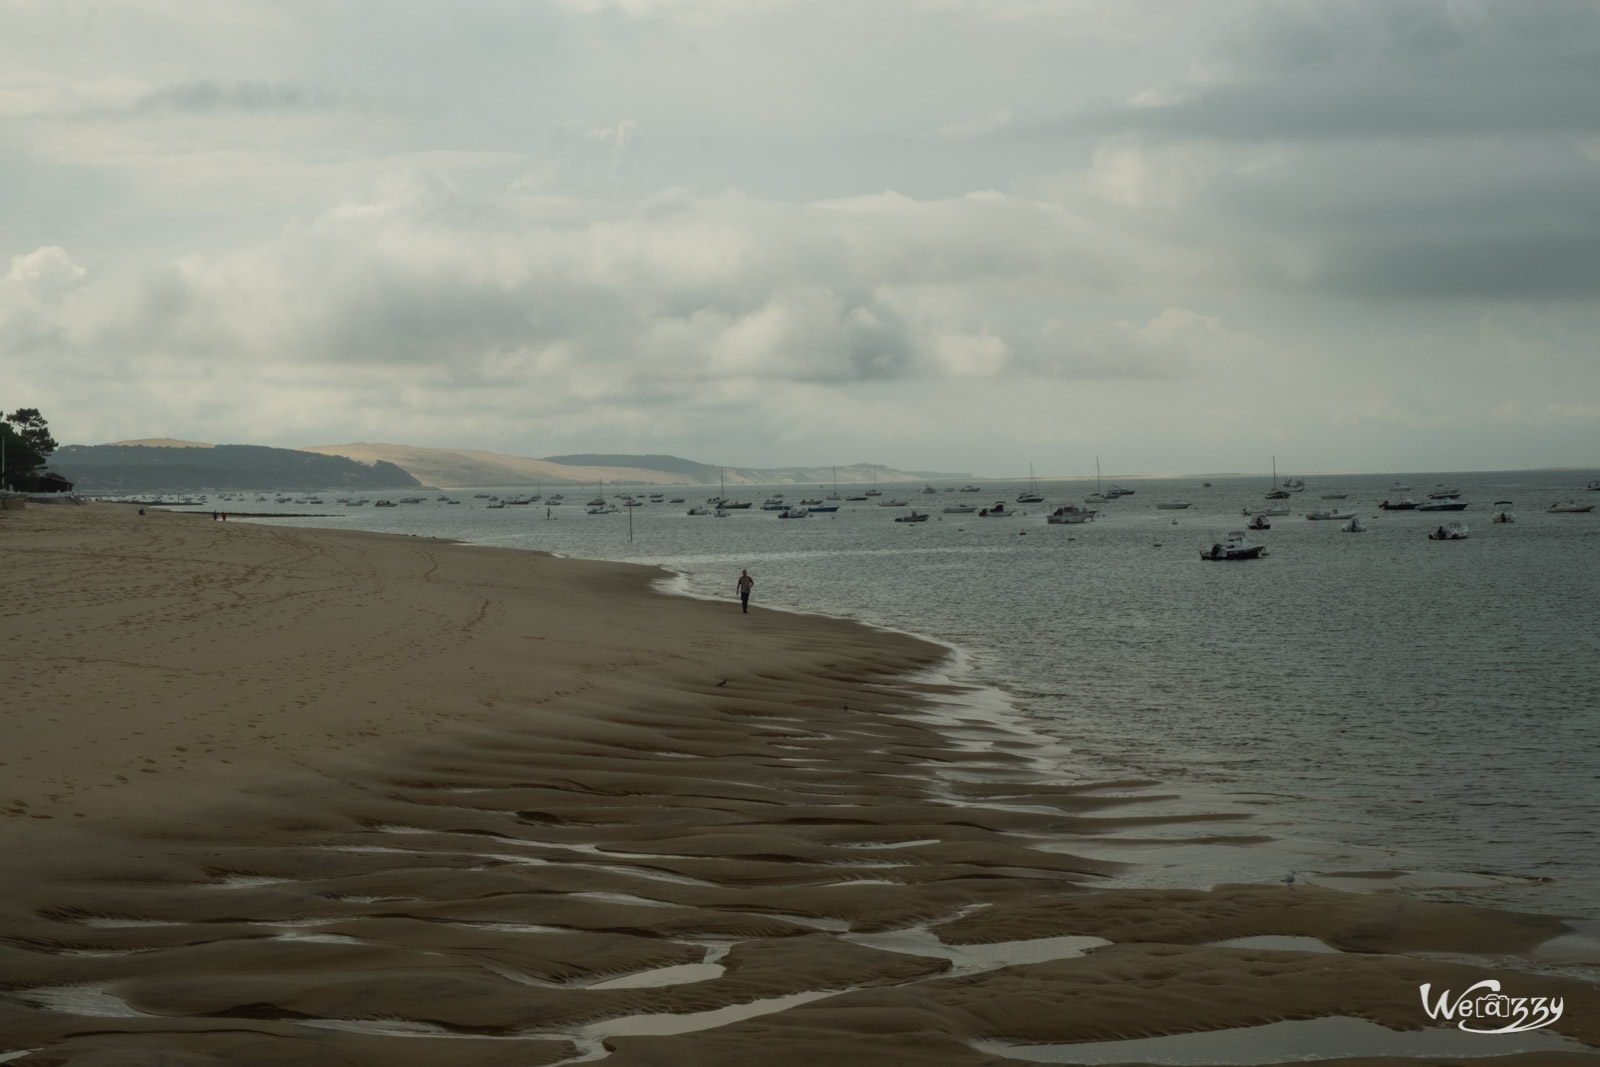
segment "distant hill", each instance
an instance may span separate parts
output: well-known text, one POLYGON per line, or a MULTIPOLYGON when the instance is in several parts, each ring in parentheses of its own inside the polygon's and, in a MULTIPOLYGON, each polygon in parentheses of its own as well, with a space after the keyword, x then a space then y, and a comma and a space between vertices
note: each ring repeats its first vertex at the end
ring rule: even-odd
POLYGON ((160 445, 66 445, 53 454, 50 466, 74 483, 79 492, 128 493, 177 492, 230 489, 257 490, 386 489, 419 487, 418 480, 393 463, 363 464, 343 457, 318 455, 299 450, 247 445, 208 445, 186 442, 160 445))
POLYGON ((626 467, 684 475, 690 481, 701 484, 717 481, 718 467, 667 455, 578 454, 562 456, 546 457, 544 462, 565 466, 582 467, 626 467))
MULTIPOLYGON (((347 457, 363 462, 387 461, 396 464, 429 485, 452 488, 570 485, 603 482, 622 485, 718 484, 719 476, 729 485, 830 485, 836 468, 829 467, 760 468, 720 467, 666 455, 578 454, 537 459, 483 451, 420 448, 413 446, 366 442, 341 445, 307 446, 306 451, 347 457)), ((874 464, 857 464, 837 467, 839 484, 864 484, 876 480, 887 487, 896 483, 970 480, 971 474, 897 470, 874 464)))
POLYGON ((573 467, 545 460, 474 450, 434 449, 403 445, 361 442, 353 444, 306 446, 305 452, 342 456, 365 463, 388 462, 397 465, 429 485, 448 488, 572 485, 593 485, 600 481, 622 484, 693 484, 696 480, 683 473, 634 467, 623 464, 573 467))
POLYGON ((209 449, 217 446, 210 443, 198 442, 168 438, 149 438, 112 442, 108 443, 112 445, 121 446, 136 446, 178 448, 196 448, 209 449))

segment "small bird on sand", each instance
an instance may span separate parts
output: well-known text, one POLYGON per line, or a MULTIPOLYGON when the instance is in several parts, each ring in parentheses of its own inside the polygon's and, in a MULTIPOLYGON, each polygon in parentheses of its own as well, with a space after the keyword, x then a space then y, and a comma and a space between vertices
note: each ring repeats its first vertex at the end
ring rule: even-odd
POLYGON ((1297 883, 1297 877, 1296 873, 1291 871, 1288 875, 1280 879, 1282 883, 1292 888, 1297 883))

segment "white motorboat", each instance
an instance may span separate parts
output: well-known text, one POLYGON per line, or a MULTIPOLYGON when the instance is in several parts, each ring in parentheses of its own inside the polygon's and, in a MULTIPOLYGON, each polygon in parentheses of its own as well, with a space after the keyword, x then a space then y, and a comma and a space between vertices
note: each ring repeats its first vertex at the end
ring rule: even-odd
POLYGON ((909 502, 898 499, 890 499, 883 501, 879 501, 877 506, 884 507, 909 507, 909 502))
POLYGON ((1442 499, 1455 499, 1462 495, 1461 489, 1455 488, 1447 488, 1441 483, 1436 489, 1428 494, 1429 498, 1437 500, 1442 499))
POLYGON ((998 502, 987 508, 981 509, 978 513, 980 517, 1007 517, 1017 513, 1013 511, 1007 511, 1003 502, 998 502))
POLYGON ((959 491, 965 493, 975 493, 981 491, 981 487, 969 484, 961 487, 959 491))
POLYGON ((1354 518, 1354 513, 1350 511, 1339 512, 1332 508, 1320 508, 1310 512, 1305 516, 1309 520, 1348 520, 1354 518))
POLYGON ((1352 516, 1347 522, 1343 523, 1340 528, 1342 532, 1360 533, 1366 531, 1367 527, 1363 524, 1359 518, 1352 516))
POLYGON ((797 519, 810 517, 811 513, 807 507, 791 507, 779 513, 777 518, 784 519, 797 519))
POLYGON ((1068 504, 1056 509, 1047 516, 1047 524, 1079 524, 1088 522, 1093 520, 1097 513, 1094 509, 1081 508, 1075 505, 1068 504))
POLYGON ((1600 491, 1600 480, 1592 481, 1587 485, 1587 491, 1600 491))
POLYGON ((1157 509, 1162 510, 1182 510, 1187 509, 1192 506, 1190 502, 1184 501, 1173 501, 1169 502, 1156 504, 1157 509))
POLYGON ((1246 529, 1258 531, 1271 529, 1271 526, 1263 515, 1257 514, 1247 526, 1246 529))
POLYGON ((929 517, 929 513, 919 513, 914 510, 907 515, 899 516, 895 517, 893 521, 900 523, 919 523, 928 521, 929 517))
POLYGON ((1492 517, 1491 522, 1498 524, 1505 524, 1514 523, 1515 519, 1513 514, 1503 510, 1498 512, 1492 517))
POLYGON ((1430 496, 1430 500, 1425 503, 1420 503, 1415 510, 1422 512, 1449 511, 1457 511, 1466 510, 1468 503, 1451 497, 1434 498, 1430 496))
POLYGON ((1571 500, 1565 503, 1554 502, 1546 509, 1546 513, 1584 513, 1594 511, 1596 504, 1580 505, 1571 500))
POLYGON ((976 506, 968 505, 957 505, 943 508, 943 513, 948 514, 970 514, 977 511, 976 506))
POLYGON ((694 506, 687 510, 687 515, 694 516, 703 516, 712 514, 712 508, 701 506, 694 506))
POLYGON ((1223 541, 1215 543, 1208 549, 1201 549, 1200 556, 1202 560, 1227 561, 1259 558, 1265 551, 1265 546, 1249 542, 1247 532, 1240 530, 1230 531, 1223 541))
POLYGON ((1468 528, 1459 523, 1446 523, 1427 533, 1428 539, 1439 541, 1467 539, 1469 533, 1468 528))

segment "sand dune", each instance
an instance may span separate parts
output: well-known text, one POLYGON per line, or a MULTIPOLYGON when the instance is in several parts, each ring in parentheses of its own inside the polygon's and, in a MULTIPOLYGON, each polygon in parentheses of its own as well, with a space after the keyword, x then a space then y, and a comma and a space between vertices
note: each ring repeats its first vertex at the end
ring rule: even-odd
POLYGON ((445 488, 466 488, 486 486, 596 485, 599 480, 609 484, 644 485, 693 484, 693 479, 683 475, 636 467, 574 467, 531 458, 484 451, 426 448, 413 446, 363 442, 350 444, 306 446, 300 450, 342 456, 369 464, 379 461, 393 462, 424 484, 445 488))
POLYGON ((1600 1038, 1600 997, 1591 983, 1556 973, 1518 974, 1514 961, 1568 931, 1556 919, 1276 883, 1192 891, 1096 890, 1111 865, 1074 855, 1074 843, 1147 823, 1121 783, 1074 780, 1027 759, 1013 729, 957 702, 932 705, 910 673, 941 662, 940 647, 846 622, 672 598, 651 589, 652 570, 408 538, 276 528, 103 506, 5 513, 0 528, 6 571, 3 768, 0 887, 0 1053, 18 1064, 529 1065, 605 1060, 620 1065, 1009 1064, 1017 1047, 1107 1041, 1343 1016, 1408 1034, 1424 1026, 1419 983, 1464 989, 1485 976, 1567 1004, 1553 1029, 1501 1039, 1488 1063, 1592 1063, 1600 1038), (1217 941, 1270 935, 1293 947, 1222 947, 1217 941))

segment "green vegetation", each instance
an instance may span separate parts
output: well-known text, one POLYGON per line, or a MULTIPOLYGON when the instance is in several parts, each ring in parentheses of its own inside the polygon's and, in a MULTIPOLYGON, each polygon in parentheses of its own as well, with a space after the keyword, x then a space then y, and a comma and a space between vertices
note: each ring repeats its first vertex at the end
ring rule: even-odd
POLYGON ((208 449, 122 445, 68 446, 61 448, 53 465, 82 492, 105 493, 189 492, 201 490, 253 490, 392 489, 421 487, 421 483, 394 464, 380 461, 370 466, 342 457, 295 450, 246 445, 219 445, 208 449))
POLYGON ((0 467, 0 487, 26 491, 35 488, 39 478, 44 472, 44 464, 57 447, 57 443, 50 435, 47 423, 38 409, 23 408, 6 415, 0 423, 0 437, 3 441, 3 463, 0 467))

